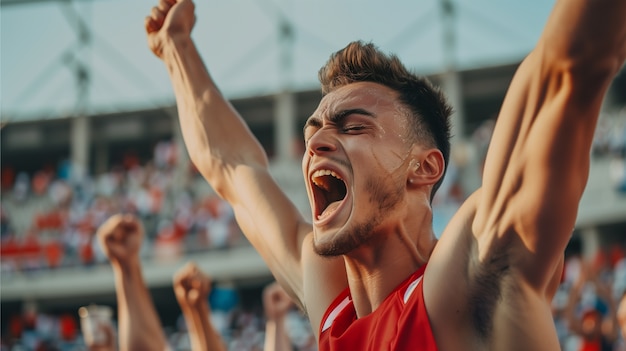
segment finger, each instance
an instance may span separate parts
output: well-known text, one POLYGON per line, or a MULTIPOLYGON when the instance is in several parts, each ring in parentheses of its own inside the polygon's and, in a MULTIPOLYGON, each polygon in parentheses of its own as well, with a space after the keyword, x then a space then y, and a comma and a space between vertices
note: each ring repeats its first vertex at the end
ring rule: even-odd
POLYGON ((173 278, 173 282, 174 286, 176 286, 181 285, 182 281, 184 276, 183 277, 183 273, 180 269, 178 272, 176 272, 173 278))
POLYGON ((189 281, 190 283, 190 287, 193 288, 198 289, 202 286, 202 282, 195 276, 191 277, 190 277, 189 281))
POLYGON ((193 268, 193 264, 192 262, 188 262, 180 269, 180 273, 181 272, 188 276, 192 272, 193 268))
POLYGON ((179 302, 179 303, 184 302, 187 300, 187 290, 185 289, 181 286, 175 286, 174 289, 175 294, 176 298, 179 302))
POLYGON ((177 287, 183 291, 185 292, 182 294, 186 296, 189 290, 193 288, 192 287, 187 277, 181 277, 181 278, 178 282, 177 287))
POLYGON ((161 27, 164 21, 165 17, 165 13, 164 13, 157 7, 153 7, 151 13, 151 17, 158 26, 161 27))
POLYGON ((186 264, 180 268, 178 270, 175 275, 175 279, 180 283, 181 283, 189 277, 189 263, 186 264))
POLYGON ((123 241, 126 235, 125 234, 124 230, 118 225, 112 230, 112 234, 109 237, 111 240, 121 242, 123 241))
POLYGON ((198 294, 206 294, 208 290, 206 286, 203 281, 196 278, 192 278, 194 279, 190 279, 189 286, 189 290, 194 290, 198 292, 198 294))
POLYGON ((144 26, 147 33, 151 33, 156 32, 159 30, 159 26, 157 24, 150 16, 146 16, 145 20, 144 21, 144 26))
POLYGON ((99 227, 97 235, 98 234, 99 237, 104 237, 108 236, 115 226, 116 226, 120 219, 119 215, 114 215, 110 217, 99 227))
POLYGON ((194 277, 197 283, 197 287, 202 291, 204 292, 208 292, 210 291, 210 287, 212 282, 210 277, 202 272, 203 271, 200 271, 198 267, 196 267, 196 271, 194 277))
POLYGON ((116 242, 116 240, 113 236, 109 236, 104 239, 105 246, 110 247, 116 242))
POLYGON ((126 225, 135 224, 135 226, 138 222, 138 219, 133 215, 128 213, 126 215, 125 213, 123 217, 122 218, 123 223, 125 223, 126 225))
POLYGON ((157 6, 163 13, 168 13, 171 8, 175 3, 174 1, 170 0, 160 0, 157 6))
POLYGON ((198 302, 200 298, 200 294, 198 290, 196 289, 191 289, 188 293, 188 295, 187 295, 190 302, 194 303, 198 302))
POLYGON ((209 277, 205 276, 203 276, 201 282, 202 283, 201 285, 202 291, 210 292, 211 288, 211 281, 209 277))
POLYGON ((183 275, 179 275, 176 279, 176 285, 181 287, 187 289, 188 282, 187 281, 187 277, 183 275))
POLYGON ((178 284, 174 286, 174 290, 177 295, 182 294, 180 295, 185 295, 187 291, 183 286, 182 284, 178 284))
POLYGON ((185 284, 189 285, 191 280, 192 280, 193 276, 190 272, 187 266, 180 270, 180 276, 181 282, 184 281, 185 283, 185 284))
POLYGON ((141 223, 135 216, 128 214, 126 215, 125 215, 122 221, 121 226, 126 230, 132 232, 139 232, 141 228, 141 223))

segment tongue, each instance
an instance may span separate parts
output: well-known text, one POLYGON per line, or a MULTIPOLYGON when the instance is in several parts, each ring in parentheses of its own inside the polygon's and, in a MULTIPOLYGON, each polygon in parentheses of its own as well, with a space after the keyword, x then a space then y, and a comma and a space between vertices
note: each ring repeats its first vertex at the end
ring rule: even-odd
POLYGON ((326 208, 318 217, 320 220, 326 217, 332 215, 330 214, 334 213, 338 206, 340 205, 341 201, 337 201, 330 203, 326 208))

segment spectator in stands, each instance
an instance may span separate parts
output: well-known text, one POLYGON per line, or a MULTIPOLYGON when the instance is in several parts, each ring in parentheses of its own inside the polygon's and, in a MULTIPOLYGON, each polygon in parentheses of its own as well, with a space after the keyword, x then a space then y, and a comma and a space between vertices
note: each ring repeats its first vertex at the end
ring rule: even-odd
MULTIPOLYGON (((112 166, 110 172, 101 174, 93 180, 85 178, 80 182, 70 181, 63 172, 55 175, 50 166, 45 166, 31 177, 25 172, 16 173, 10 169, 4 174, 7 192, 0 205, 0 230, 2 242, 1 269, 6 272, 17 270, 37 269, 81 264, 85 266, 106 261, 106 257, 100 252, 94 239, 95 229, 114 213, 133 213, 139 215, 145 231, 147 244, 152 244, 158 234, 158 224, 173 220, 177 233, 184 234, 185 243, 195 250, 211 248, 226 248, 239 241, 241 235, 227 203, 215 204, 219 216, 214 218, 208 212, 200 226, 195 219, 194 209, 202 206, 205 191, 191 192, 196 198, 179 191, 172 191, 174 179, 170 168, 177 162, 175 145, 165 141, 155 156, 163 167, 154 167, 155 160, 145 160, 145 165, 140 165, 139 160, 130 153, 124 159, 124 166, 112 166), (21 249, 29 233, 37 234, 43 248, 36 253, 21 249)), ((150 254, 162 252, 162 246, 150 254)), ((210 191, 209 186, 203 181, 203 185, 210 191)), ((189 168, 189 175, 196 171, 189 168)), ((181 246, 186 251, 190 248, 181 246)))
POLYGON ((165 335, 148 289, 144 282, 139 252, 144 238, 144 231, 141 223, 135 216, 119 214, 111 217, 98 228, 97 235, 99 243, 105 254, 109 259, 114 272, 118 309, 119 339, 119 347, 121 351, 148 350, 164 350, 168 348, 165 335))
POLYGON ((486 161, 483 186, 464 203, 438 241, 433 232, 431 200, 440 183, 448 164, 450 110, 436 88, 411 72, 394 56, 383 54, 373 45, 355 41, 336 53, 319 72, 324 97, 306 124, 306 151, 302 164, 314 222, 309 224, 271 176, 267 155, 237 111, 228 102, 207 70, 191 35, 196 19, 193 0, 159 0, 144 22, 152 53, 164 61, 174 87, 183 135, 191 158, 218 194, 232 204, 244 233, 265 260, 273 274, 300 306, 305 307, 319 335, 320 349, 380 349, 393 342, 397 348, 447 349, 548 350, 559 348, 548 309, 560 278, 564 251, 575 223, 577 207, 586 186, 593 130, 608 87, 626 58, 626 1, 557 1, 534 51, 520 65, 504 100, 486 161))
POLYGON ((603 281, 603 275, 590 264, 584 264, 575 283, 570 291, 567 304, 564 312, 570 331, 580 338, 579 349, 576 351, 612 351, 618 335, 615 304, 610 283, 603 281))
POLYGON ((294 304, 291 298, 278 283, 274 282, 267 286, 263 292, 263 306, 266 319, 265 332, 264 351, 292 351, 293 347, 287 330, 286 321, 287 314, 294 304))
POLYGON ((192 351, 200 351, 204 350, 217 351, 226 351, 226 346, 221 336, 212 325, 210 317, 211 311, 208 301, 208 296, 211 289, 211 279, 201 271, 195 263, 191 262, 181 268, 175 275, 173 281, 174 291, 184 317, 189 333, 192 351))

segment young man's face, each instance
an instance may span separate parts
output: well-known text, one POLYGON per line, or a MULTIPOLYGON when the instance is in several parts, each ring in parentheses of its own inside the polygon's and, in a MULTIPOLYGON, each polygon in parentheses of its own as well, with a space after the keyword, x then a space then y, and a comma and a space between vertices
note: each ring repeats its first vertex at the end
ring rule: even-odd
POLYGON ((345 254, 365 243, 372 243, 383 222, 393 221, 393 209, 405 199, 407 170, 410 162, 409 152, 411 144, 407 138, 407 118, 397 97, 397 93, 389 88, 375 83, 361 82, 342 87, 325 96, 317 109, 307 122, 304 130, 306 150, 303 160, 303 172, 312 209, 314 232, 314 245, 318 254, 329 256, 345 254))

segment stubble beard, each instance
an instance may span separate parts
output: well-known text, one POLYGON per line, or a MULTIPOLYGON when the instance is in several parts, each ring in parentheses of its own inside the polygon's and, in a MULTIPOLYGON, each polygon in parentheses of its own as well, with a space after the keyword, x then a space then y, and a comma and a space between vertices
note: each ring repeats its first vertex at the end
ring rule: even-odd
POLYGON ((366 188, 370 194, 369 203, 375 205, 376 211, 372 211, 371 216, 366 220, 359 223, 355 223, 335 234, 335 238, 331 241, 326 243, 319 243, 313 240, 313 248, 316 253, 323 257, 335 257, 347 254, 363 245, 371 243, 380 239, 377 234, 379 226, 383 221, 401 202, 404 190, 404 186, 393 182, 389 182, 389 178, 383 179, 373 177, 369 177, 366 181, 366 188))

